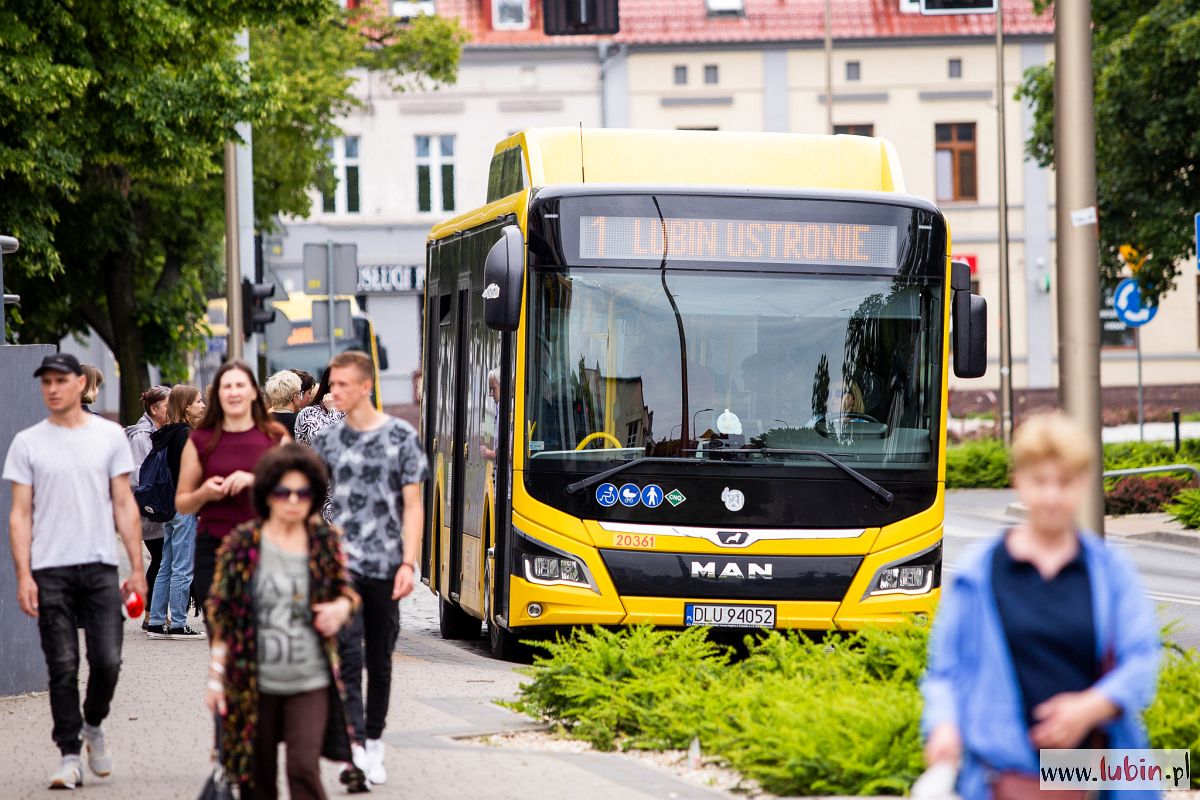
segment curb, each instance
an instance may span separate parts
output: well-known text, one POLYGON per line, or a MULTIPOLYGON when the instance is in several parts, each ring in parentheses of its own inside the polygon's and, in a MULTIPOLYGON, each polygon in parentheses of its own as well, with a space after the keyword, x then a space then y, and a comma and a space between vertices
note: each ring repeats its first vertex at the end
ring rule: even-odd
MULTIPOLYGON (((1149 531, 1147 532, 1121 534, 1115 533, 1106 533, 1106 536, 1124 539, 1164 544, 1200 549, 1200 533, 1195 534, 1175 531, 1149 531)), ((1005 511, 1006 516, 1024 520, 1027 516, 1027 509, 1022 503, 1014 502, 1008 505, 1005 511)))

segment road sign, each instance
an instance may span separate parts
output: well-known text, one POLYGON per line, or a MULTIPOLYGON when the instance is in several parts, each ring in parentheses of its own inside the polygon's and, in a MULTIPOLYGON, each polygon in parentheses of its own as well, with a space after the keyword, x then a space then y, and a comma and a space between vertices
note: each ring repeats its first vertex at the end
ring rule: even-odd
POLYGON ((358 285, 357 248, 356 244, 329 244, 305 244, 303 252, 303 269, 304 291, 309 294, 324 295, 329 293, 326 287, 330 270, 328 251, 331 246, 333 256, 332 271, 335 296, 356 294, 358 285))
POLYGON ((1157 312, 1157 305, 1144 305, 1137 280, 1133 278, 1126 278, 1119 283, 1114 293, 1114 308, 1118 317, 1126 326, 1136 328, 1146 324, 1154 318, 1157 312))
MULTIPOLYGON (((334 335, 335 340, 353 339, 353 324, 350 300, 336 300, 335 305, 335 312, 333 321, 334 335)), ((329 317, 329 301, 313 301, 312 308, 312 332, 314 341, 328 341, 329 317)))
POLYGON ((926 15, 974 14, 996 14, 998 0, 920 0, 921 14, 926 15))

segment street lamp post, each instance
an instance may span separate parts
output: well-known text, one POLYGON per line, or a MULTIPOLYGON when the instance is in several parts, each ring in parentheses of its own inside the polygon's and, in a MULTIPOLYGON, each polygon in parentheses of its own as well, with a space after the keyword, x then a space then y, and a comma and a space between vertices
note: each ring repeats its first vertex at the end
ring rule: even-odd
POLYGON ((998 257, 999 279, 1000 387, 1000 429, 1003 442, 1011 446, 1014 419, 1012 376, 1011 323, 1009 256, 1005 104, 1003 11, 1001 3, 997 3, 995 40, 996 54, 997 135, 998 151, 998 257))
POLYGON ((1054 134, 1056 181, 1056 251, 1059 366, 1058 385, 1062 408, 1084 426, 1095 464, 1080 522, 1103 536, 1104 510, 1101 473, 1102 469, 1099 312, 1100 298, 1097 252, 1095 154, 1092 47, 1089 0, 1059 0, 1055 4, 1055 77, 1054 134))

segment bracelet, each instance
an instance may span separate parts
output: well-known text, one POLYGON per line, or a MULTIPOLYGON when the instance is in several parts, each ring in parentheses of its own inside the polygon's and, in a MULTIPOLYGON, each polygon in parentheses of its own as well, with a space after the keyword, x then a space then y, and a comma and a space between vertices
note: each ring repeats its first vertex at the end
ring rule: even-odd
POLYGON ((415 572, 415 565, 412 563, 406 562, 402 562, 401 567, 407 566, 416 573, 415 572))
POLYGON ((225 689, 223 683, 217 680, 209 680, 207 683, 207 689, 214 691, 221 692, 225 689))
POLYGON ((215 672, 220 675, 226 675, 226 669, 224 665, 217 660, 213 660, 210 664, 210 668, 215 672))

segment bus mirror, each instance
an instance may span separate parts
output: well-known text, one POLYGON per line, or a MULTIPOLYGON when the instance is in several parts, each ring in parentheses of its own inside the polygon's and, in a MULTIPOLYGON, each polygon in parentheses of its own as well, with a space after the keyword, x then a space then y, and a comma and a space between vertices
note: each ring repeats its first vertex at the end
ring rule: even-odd
POLYGON ((986 327, 987 321, 987 307, 985 298, 973 294, 968 290, 953 291, 953 324, 954 342, 953 363, 955 375, 960 378, 979 378, 985 374, 987 365, 986 327))
POLYGON ((520 229, 514 225, 507 225, 502 230, 502 236, 490 249, 485 260, 485 273, 483 297, 485 323, 490 329, 503 332, 514 332, 519 328, 524 270, 524 241, 520 229))

